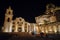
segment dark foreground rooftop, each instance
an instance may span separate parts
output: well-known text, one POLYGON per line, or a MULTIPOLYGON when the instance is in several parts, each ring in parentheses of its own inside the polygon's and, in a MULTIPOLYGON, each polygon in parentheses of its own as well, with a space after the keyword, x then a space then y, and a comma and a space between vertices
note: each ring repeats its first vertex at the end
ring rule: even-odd
POLYGON ((44 36, 44 34, 40 34, 40 36, 35 35, 31 35, 27 33, 2 33, 1 31, 0 36, 0 40, 60 40, 60 35, 58 34, 48 34, 44 36), (23 35, 23 36, 22 37, 22 35, 23 35), (25 35, 25 36, 24 37, 24 35, 25 35))

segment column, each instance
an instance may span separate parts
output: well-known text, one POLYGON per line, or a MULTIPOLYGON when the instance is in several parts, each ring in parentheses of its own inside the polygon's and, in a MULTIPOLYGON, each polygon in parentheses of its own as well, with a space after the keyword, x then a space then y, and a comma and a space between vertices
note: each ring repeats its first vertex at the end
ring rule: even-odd
POLYGON ((53 29, 54 33, 57 33, 57 26, 55 25, 54 24, 53 29))
POLYGON ((27 25, 27 33, 28 31, 28 23, 27 25))
POLYGON ((22 27, 22 32, 25 32, 24 27, 25 26, 23 22, 22 27))
POLYGON ((4 32, 8 32, 8 24, 7 21, 4 27, 6 28, 4 28, 4 32))
POLYGON ((15 25, 15 29, 14 32, 18 32, 18 25, 16 21, 15 25))
POLYGON ((36 30, 35 25, 34 23, 34 32, 36 30))
POLYGON ((60 25, 58 25, 58 31, 60 35, 60 25))
POLYGON ((9 26, 9 32, 12 32, 12 21, 9 26))
POLYGON ((15 28, 15 32, 18 32, 18 26, 16 24, 15 28))

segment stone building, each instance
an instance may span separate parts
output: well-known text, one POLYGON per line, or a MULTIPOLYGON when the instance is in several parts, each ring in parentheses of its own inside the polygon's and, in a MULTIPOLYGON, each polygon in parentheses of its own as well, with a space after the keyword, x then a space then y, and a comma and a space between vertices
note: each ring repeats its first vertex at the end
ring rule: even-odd
POLYGON ((17 18, 13 20, 12 21, 13 17, 13 11, 10 6, 6 11, 5 16, 4 24, 2 28, 2 31, 5 32, 26 32, 30 33, 34 32, 36 34, 40 34, 41 32, 44 33, 60 33, 60 22, 56 22, 58 21, 56 18, 55 14, 56 10, 60 10, 60 8, 56 7, 53 6, 55 5, 49 5, 51 6, 50 8, 48 4, 46 7, 46 10, 45 15, 42 15, 35 17, 36 23, 30 23, 24 20, 24 18, 20 17, 17 18))
MULTIPOLYGON (((5 15, 4 26, 2 27, 2 31, 5 32, 28 32, 33 31, 31 29, 32 27, 30 27, 34 25, 30 25, 32 24, 27 22, 21 17, 14 19, 16 20, 12 20, 13 18, 13 11, 10 6, 6 11, 5 15)), ((33 29, 34 29, 35 28, 33 28, 33 29)))

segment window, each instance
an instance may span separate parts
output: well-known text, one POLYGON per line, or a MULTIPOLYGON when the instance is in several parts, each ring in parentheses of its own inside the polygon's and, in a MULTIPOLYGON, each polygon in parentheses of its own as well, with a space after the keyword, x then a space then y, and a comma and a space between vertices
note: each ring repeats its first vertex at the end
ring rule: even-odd
POLYGON ((10 22, 10 18, 8 18, 7 21, 10 22))
POLYGON ((27 29, 25 29, 25 32, 27 32, 27 29))
POLYGON ((18 32, 21 32, 22 30, 22 28, 20 26, 18 29, 18 32))
POLYGON ((16 26, 12 26, 12 32, 14 32, 14 27, 16 26))
POLYGON ((21 19, 18 20, 23 21, 21 19))
POLYGON ((19 22, 16 23, 19 24, 19 22))
POLYGON ((15 22, 12 23, 15 24, 15 22))
POLYGON ((12 29, 16 28, 14 27, 16 26, 12 26, 12 29))
POLYGON ((25 23, 25 29, 27 27, 27 23, 25 23))
POLYGON ((27 23, 24 24, 27 25, 27 23))
POLYGON ((20 23, 23 24, 23 22, 20 23))
POLYGON ((14 32, 14 29, 12 29, 12 32, 14 32))
POLYGON ((12 14, 10 12, 9 10, 9 14, 12 14))

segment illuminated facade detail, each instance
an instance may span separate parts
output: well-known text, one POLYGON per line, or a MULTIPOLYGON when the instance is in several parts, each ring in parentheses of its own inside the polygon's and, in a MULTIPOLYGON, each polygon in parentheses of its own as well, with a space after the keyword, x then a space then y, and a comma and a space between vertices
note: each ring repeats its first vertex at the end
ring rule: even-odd
POLYGON ((4 31, 6 32, 10 32, 11 31, 12 23, 11 25, 13 16, 13 11, 10 6, 6 11, 5 16, 4 27, 4 31))
POLYGON ((56 21, 56 16, 51 16, 50 18, 50 22, 56 22, 57 20, 56 21))
POLYGON ((57 32, 58 31, 60 34, 60 26, 59 24, 57 32))
POLYGON ((25 21, 24 18, 20 17, 13 20, 12 21, 13 17, 13 11, 10 6, 6 11, 5 15, 4 26, 2 27, 2 31, 5 32, 26 32, 30 33, 34 32, 35 34, 46 33, 55 33, 59 32, 60 34, 60 23, 56 22, 58 21, 56 18, 55 14, 56 10, 60 10, 60 7, 55 7, 55 6, 51 4, 46 6, 46 10, 45 15, 43 15, 35 17, 35 19, 36 23, 30 23, 25 21), (50 8, 50 6, 51 6, 51 7, 50 8))

